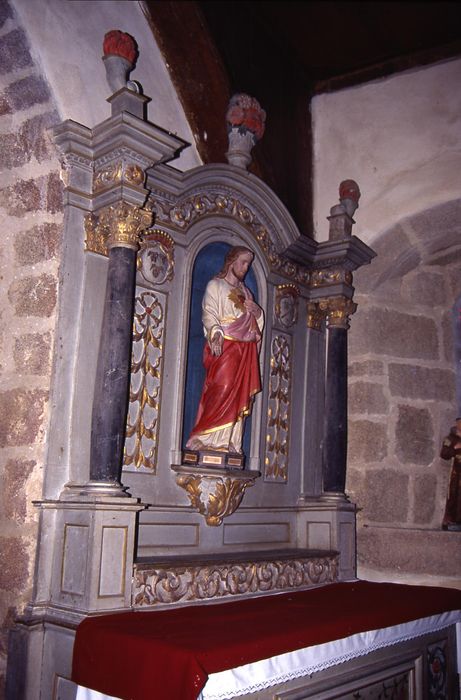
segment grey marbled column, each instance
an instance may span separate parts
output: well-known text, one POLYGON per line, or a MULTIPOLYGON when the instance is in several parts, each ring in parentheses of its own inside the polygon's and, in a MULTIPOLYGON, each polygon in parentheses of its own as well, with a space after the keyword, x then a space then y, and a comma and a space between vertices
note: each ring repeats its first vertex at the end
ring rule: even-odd
POLYGON ((346 480, 347 450, 347 412, 348 364, 347 341, 348 315, 354 311, 356 304, 344 297, 338 297, 328 300, 329 308, 327 312, 327 346, 325 400, 325 416, 323 458, 323 491, 330 493, 344 493, 346 480))
POLYGON ((97 369, 92 417, 90 467, 90 480, 119 482, 121 473, 127 408, 129 393, 131 357, 132 325, 136 267, 136 250, 124 247, 112 247, 109 253, 108 277, 107 282, 102 330, 97 369))
POLYGON ((109 233, 107 244, 109 255, 107 282, 92 413, 90 461, 90 481, 120 487, 127 410, 129 398, 133 311, 136 275, 136 262, 139 233, 151 223, 152 216, 150 212, 140 209, 134 205, 120 202, 103 210, 96 219, 96 226, 109 233))

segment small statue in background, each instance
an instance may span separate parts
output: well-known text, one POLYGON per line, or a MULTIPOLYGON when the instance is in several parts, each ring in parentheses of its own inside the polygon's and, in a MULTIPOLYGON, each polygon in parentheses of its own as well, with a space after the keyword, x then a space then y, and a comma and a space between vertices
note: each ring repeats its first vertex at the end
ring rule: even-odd
POLYGON ((449 481, 448 495, 442 525, 442 530, 448 530, 461 531, 461 417, 458 417, 448 436, 444 439, 441 451, 441 457, 447 460, 452 459, 452 466, 449 481))

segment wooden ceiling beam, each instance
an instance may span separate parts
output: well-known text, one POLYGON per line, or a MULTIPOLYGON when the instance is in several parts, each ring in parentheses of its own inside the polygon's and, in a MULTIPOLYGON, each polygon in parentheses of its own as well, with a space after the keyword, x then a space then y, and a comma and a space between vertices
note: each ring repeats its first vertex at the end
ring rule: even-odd
POLYGON ((163 55, 172 80, 192 130, 199 154, 204 163, 217 162, 225 162, 225 154, 227 150, 227 139, 225 117, 230 96, 229 79, 200 9, 195 1, 172 1, 146 0, 147 18, 157 43, 163 55))

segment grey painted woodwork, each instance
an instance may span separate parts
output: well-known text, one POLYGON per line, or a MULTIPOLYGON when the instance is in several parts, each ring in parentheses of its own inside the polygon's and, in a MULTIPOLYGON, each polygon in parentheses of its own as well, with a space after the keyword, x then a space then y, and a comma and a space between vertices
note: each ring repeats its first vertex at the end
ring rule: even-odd
MULTIPOLYGON (((325 372, 326 318, 331 299, 352 300, 352 271, 372 258, 373 252, 354 236, 319 244, 300 235, 291 216, 267 185, 247 171, 229 164, 205 165, 184 173, 167 164, 185 143, 144 119, 145 98, 123 89, 111 98, 112 116, 92 129, 68 120, 52 132, 63 164, 65 222, 58 334, 61 346, 55 362, 50 434, 43 500, 37 503, 41 523, 34 594, 16 633, 27 637, 22 662, 27 698, 51 697, 58 678, 63 688, 70 673, 73 628, 88 614, 129 609, 133 605, 130 582, 136 558, 167 561, 169 557, 215 557, 217 566, 226 566, 226 557, 244 552, 247 561, 256 555, 271 559, 271 553, 311 550, 339 554, 338 577, 344 579, 355 576, 355 507, 343 493, 327 493, 322 484, 326 383, 330 382, 329 401, 335 402, 335 385, 325 372), (177 482, 181 463, 182 432, 192 270, 198 252, 212 241, 246 245, 255 252, 253 267, 258 287, 258 300, 266 315, 260 359, 263 388, 253 407, 251 444, 244 473, 254 484, 243 494, 239 507, 212 527, 177 482), (96 380, 99 348, 102 368, 109 352, 107 341, 117 322, 104 312, 105 288, 121 278, 103 254, 103 217, 125 227, 126 221, 117 219, 120 204, 135 212, 147 203, 154 209, 154 225, 145 232, 138 257, 135 298, 130 298, 134 253, 121 286, 128 292, 120 326, 124 347, 123 356, 112 359, 109 368, 123 370, 133 322, 134 328, 125 464, 121 477, 123 487, 107 488, 119 478, 120 445, 108 454, 90 451, 91 415, 95 406, 95 438, 100 439, 100 419, 111 416, 96 380), (288 321, 282 318, 278 303, 286 291, 296 307, 288 321), (34 684, 43 657, 41 692, 34 684), (89 241, 93 223, 100 235, 89 241), (41 654, 46 641, 53 653, 41 654), (134 304, 134 317, 125 313, 134 304), (84 245, 85 224, 87 233, 87 251, 84 245)), ((217 488, 225 489, 229 474, 216 473, 217 488)), ((120 398, 116 430, 110 428, 106 436, 120 435, 120 398)), ((198 474, 208 489, 210 476, 198 474)), ((120 377, 126 391, 128 376, 120 377)))

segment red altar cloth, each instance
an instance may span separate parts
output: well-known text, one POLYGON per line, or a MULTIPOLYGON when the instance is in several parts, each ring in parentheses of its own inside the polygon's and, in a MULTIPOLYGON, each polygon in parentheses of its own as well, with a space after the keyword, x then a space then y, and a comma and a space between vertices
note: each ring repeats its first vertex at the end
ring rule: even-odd
POLYGON ((448 611, 461 609, 461 590, 359 581, 333 584, 306 591, 266 596, 220 604, 192 606, 160 611, 120 613, 87 618, 78 626, 74 648, 72 679, 76 683, 125 700, 144 700, 148 698, 167 698, 171 700, 195 700, 210 674, 298 649, 339 639, 361 632, 399 624, 448 611))

